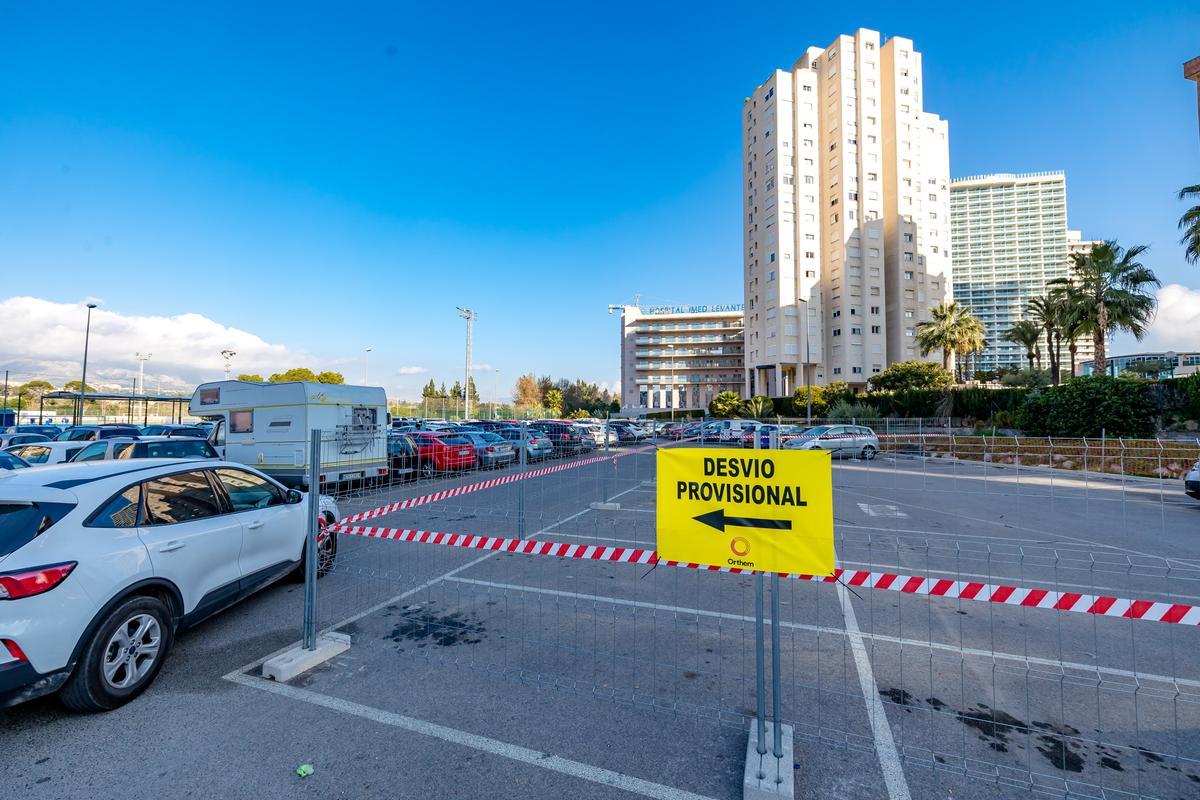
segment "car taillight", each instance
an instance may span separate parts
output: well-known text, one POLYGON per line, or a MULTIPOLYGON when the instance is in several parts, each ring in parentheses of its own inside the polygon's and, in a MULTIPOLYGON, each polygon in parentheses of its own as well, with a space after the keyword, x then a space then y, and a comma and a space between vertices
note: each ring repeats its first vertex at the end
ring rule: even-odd
POLYGON ((76 566, 78 562, 66 562, 19 571, 0 574, 0 600, 10 600, 33 596, 49 591, 62 582, 76 566))
POLYGON ((494 446, 487 446, 486 448, 486 452, 490 453, 494 453, 496 451, 494 446))
POLYGON ((0 640, 0 644, 3 644, 5 648, 13 659, 27 662, 28 658, 16 642, 9 640, 0 640))

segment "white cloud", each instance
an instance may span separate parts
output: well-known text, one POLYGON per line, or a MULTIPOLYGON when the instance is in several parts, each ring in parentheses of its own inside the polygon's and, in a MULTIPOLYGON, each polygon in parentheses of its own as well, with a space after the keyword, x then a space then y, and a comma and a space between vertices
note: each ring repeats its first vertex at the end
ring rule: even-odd
POLYGON ((1168 284, 1157 291, 1158 307, 1156 316, 1143 342, 1138 345, 1139 349, 1157 351, 1194 351, 1200 348, 1200 289, 1191 289, 1179 284, 1168 284))
MULTIPOLYGON (((160 384, 163 390, 190 389, 198 382, 223 378, 224 364, 220 351, 229 348, 237 353, 232 362, 233 373, 267 373, 305 364, 304 355, 279 344, 272 344, 251 333, 224 325, 194 312, 171 316, 130 316, 101 306, 92 311, 88 364, 88 384, 103 388, 130 389, 138 370, 135 352, 151 352, 152 358, 145 363, 146 385, 154 391, 160 384)), ((56 384, 78 379, 81 367, 86 312, 85 303, 57 303, 35 297, 21 296, 0 300, 0 318, 3 322, 3 334, 0 338, 0 361, 24 380, 40 376, 56 384)))
POLYGON ((399 375, 418 375, 428 373, 429 369, 419 366, 402 366, 397 371, 399 375))
POLYGON ((472 371, 480 371, 487 372, 493 370, 493 365, 486 363, 473 363, 472 366, 472 371))

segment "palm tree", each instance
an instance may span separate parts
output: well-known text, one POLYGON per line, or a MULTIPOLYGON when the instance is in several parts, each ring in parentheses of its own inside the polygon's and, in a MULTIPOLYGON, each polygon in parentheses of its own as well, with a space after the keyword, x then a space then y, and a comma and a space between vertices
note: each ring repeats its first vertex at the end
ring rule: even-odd
POLYGON ((1031 299, 1027 304, 1027 311, 1033 323, 1038 326, 1045 335, 1052 384, 1057 386, 1060 382, 1061 340, 1062 333, 1059 323, 1062 312, 1061 305, 1052 293, 1045 296, 1031 299))
POLYGON ((1067 287, 1057 286, 1051 290, 1058 313, 1057 323, 1062 337, 1066 340, 1070 358, 1070 378, 1076 377, 1077 356, 1080 339, 1092 334, 1092 325, 1084 310, 1084 302, 1078 289, 1073 286, 1067 287))
POLYGON ((1040 366, 1040 351, 1041 329, 1037 324, 1029 320, 1019 320, 1003 335, 1005 340, 1025 347, 1030 372, 1034 370, 1035 356, 1040 366))
POLYGON ((943 367, 948 371, 952 371, 954 354, 963 355, 983 348, 985 329, 981 322, 957 302, 941 303, 930 310, 931 320, 919 323, 916 327, 916 338, 923 356, 934 350, 941 350, 943 367))
MULTIPOLYGON (((1200 263, 1200 203, 1189 208, 1181 217, 1178 224, 1179 229, 1184 232, 1180 241, 1185 247, 1185 259, 1190 263, 1195 264, 1200 263)), ((1182 188, 1178 195, 1178 199, 1183 200, 1194 198, 1200 201, 1200 184, 1182 188)))
POLYGON ((1142 339, 1155 312, 1156 298, 1149 292, 1162 284, 1152 271, 1137 260, 1148 248, 1142 244, 1123 249, 1115 240, 1107 240, 1085 253, 1072 253, 1071 277, 1050 280, 1051 287, 1077 287, 1073 299, 1092 332, 1095 353, 1093 367, 1094 374, 1107 373, 1106 336, 1119 330, 1129 331, 1138 340, 1142 339))

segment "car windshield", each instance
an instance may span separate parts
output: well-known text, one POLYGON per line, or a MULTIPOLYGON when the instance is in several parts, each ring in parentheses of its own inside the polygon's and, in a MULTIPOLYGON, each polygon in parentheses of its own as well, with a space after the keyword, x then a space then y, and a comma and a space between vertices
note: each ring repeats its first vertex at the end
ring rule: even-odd
POLYGON ((0 469, 9 470, 28 468, 29 464, 16 456, 6 452, 0 452, 0 469))
POLYGON ((187 428, 177 428, 170 431, 170 436, 185 437, 194 437, 203 438, 208 434, 204 429, 197 427, 189 427, 187 428))
POLYGON ((446 435, 448 436, 437 437, 440 442, 448 446, 454 446, 469 445, 473 443, 464 436, 454 435, 446 435))
POLYGON ((0 504, 0 559, 4 558, 43 533, 75 507, 71 504, 60 503, 6 502, 0 504))
POLYGON ((483 441, 491 443, 500 442, 504 442, 504 438, 494 433, 485 433, 480 435, 483 441))
POLYGON ((828 426, 819 426, 817 427, 811 428, 805 431, 803 435, 810 436, 817 436, 825 434, 832 429, 828 426))

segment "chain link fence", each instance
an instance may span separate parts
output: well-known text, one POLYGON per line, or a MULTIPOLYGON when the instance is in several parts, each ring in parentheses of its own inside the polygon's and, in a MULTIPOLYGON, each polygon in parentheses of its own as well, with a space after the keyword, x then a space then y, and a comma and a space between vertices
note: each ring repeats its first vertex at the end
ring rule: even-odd
MULTIPOLYGON (((780 719, 803 741, 831 751, 862 751, 897 760, 916 797, 985 792, 986 784, 1049 796, 1174 798, 1200 795, 1200 505, 1185 496, 1177 475, 1200 455, 1189 443, 1038 440, 928 432, 923 421, 918 431, 871 431, 878 448, 846 450, 833 461, 837 577, 787 576, 779 582, 780 719)), ((600 432, 585 443, 551 423, 517 425, 512 457, 482 458, 498 442, 450 430, 436 468, 434 444, 419 444, 411 464, 389 436, 388 475, 353 477, 324 489, 337 498, 341 520, 326 520, 337 535, 337 562, 318 586, 317 625, 351 634, 363 665, 430 664, 452 696, 456 669, 745 730, 756 714, 753 575, 660 563, 655 553, 655 454, 663 447, 731 446, 692 435, 600 432), (529 442, 541 437, 551 444, 543 454, 529 442)), ((514 442, 512 428, 494 435, 514 442)))

